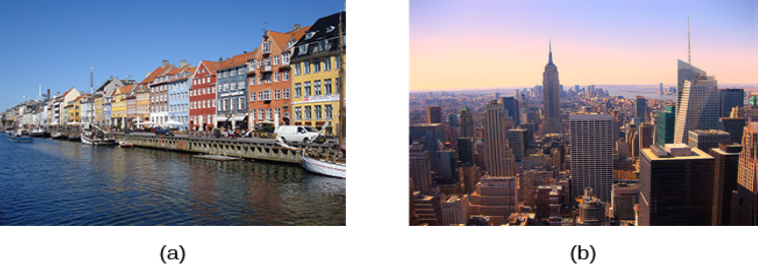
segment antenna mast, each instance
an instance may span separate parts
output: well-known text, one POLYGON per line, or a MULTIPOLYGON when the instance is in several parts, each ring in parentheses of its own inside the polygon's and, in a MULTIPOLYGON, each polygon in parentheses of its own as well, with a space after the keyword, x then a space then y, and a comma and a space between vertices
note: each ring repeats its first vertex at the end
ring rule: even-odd
POLYGON ((689 19, 689 15, 688 18, 688 64, 692 65, 691 64, 691 56, 690 39, 690 34, 689 19))

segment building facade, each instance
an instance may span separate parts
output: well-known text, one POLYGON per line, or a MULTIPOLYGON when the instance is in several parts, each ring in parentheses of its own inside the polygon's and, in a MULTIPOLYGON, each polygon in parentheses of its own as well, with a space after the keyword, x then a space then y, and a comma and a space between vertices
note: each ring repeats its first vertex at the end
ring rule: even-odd
POLYGON ((718 95, 717 82, 714 76, 710 76, 706 77, 701 75, 694 79, 684 81, 681 103, 677 108, 677 115, 675 121, 674 143, 687 143, 688 131, 696 129, 718 129, 718 95))
POLYGON ((217 72, 217 82, 216 86, 217 90, 217 118, 217 126, 221 128, 230 128, 234 129, 239 128, 248 128, 248 105, 247 66, 247 62, 253 56, 255 52, 249 52, 234 56, 230 59, 222 61, 217 72))
POLYGON ((570 142, 570 152, 571 156, 570 163, 572 179, 572 195, 583 195, 585 188, 592 188, 594 192, 593 195, 603 201, 611 201, 611 195, 613 176, 613 147, 612 132, 613 118, 611 114, 600 114, 576 113, 569 116, 570 142))
POLYGON ((190 91, 190 109, 189 114, 190 118, 190 127, 197 130, 204 131, 211 129, 216 126, 216 81, 217 70, 220 64, 219 62, 201 60, 193 75, 192 84, 190 91))
POLYGON ((549 61, 545 68, 543 75, 543 113, 544 117, 543 124, 543 134, 554 133, 561 133, 562 129, 560 105, 560 90, 559 75, 557 69, 552 60, 552 51, 550 43, 549 61))
POLYGON ((484 149, 485 163, 488 174, 495 177, 515 176, 516 172, 516 167, 512 152, 508 149, 505 128, 505 124, 504 109, 501 103, 496 102, 496 100, 492 100, 486 107, 484 122, 484 133, 485 145, 484 149))
MULTIPOLYGON (((291 59, 292 75, 292 86, 295 95, 291 95, 291 105, 294 112, 293 124, 321 127, 328 121, 330 125, 325 131, 327 135, 336 135, 339 128, 340 92, 340 86, 347 87, 346 80, 340 80, 339 74, 346 60, 345 55, 340 55, 340 39, 338 26, 342 25, 343 41, 346 34, 345 12, 340 12, 317 20, 305 34, 296 42, 291 59)), ((345 88, 342 97, 346 100, 345 88)))

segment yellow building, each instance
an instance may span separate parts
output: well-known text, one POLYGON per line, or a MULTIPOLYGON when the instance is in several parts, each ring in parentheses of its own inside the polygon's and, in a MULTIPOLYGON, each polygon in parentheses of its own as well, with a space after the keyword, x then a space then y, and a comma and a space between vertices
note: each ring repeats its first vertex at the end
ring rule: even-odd
POLYGON ((81 104, 82 98, 86 95, 80 95, 73 100, 68 102, 66 106, 67 118, 67 123, 80 123, 81 121, 81 104))
POLYGON ((328 120, 330 125, 325 131, 328 136, 335 136, 339 127, 339 117, 340 103, 339 86, 340 82, 339 73, 340 67, 344 67, 345 58, 344 54, 340 64, 339 34, 340 12, 332 15, 318 19, 313 25, 296 44, 291 56, 291 86, 292 90, 290 124, 314 126, 320 129, 328 120))
MULTIPOLYGON (((71 120, 69 118, 69 109, 71 109, 71 114, 75 114, 74 113, 73 105, 69 106, 69 103, 73 102, 77 98, 82 94, 73 87, 71 89, 63 94, 60 106, 58 110, 60 114, 59 117, 61 125, 66 125, 69 121, 73 121, 73 115, 71 120)), ((53 123, 56 124, 55 120, 53 123)))
POLYGON ((125 126, 127 113, 127 104, 126 95, 130 92, 133 85, 129 85, 122 87, 118 88, 116 93, 111 102, 111 118, 113 121, 112 125, 119 128, 125 126))
POLYGON ((96 95, 94 99, 95 111, 95 117, 94 122, 95 124, 104 125, 103 112, 103 96, 101 95, 96 95))
POLYGON ((139 121, 149 121, 150 109, 149 111, 150 103, 150 90, 145 86, 140 88, 137 92, 137 101, 136 103, 137 107, 136 111, 139 121))

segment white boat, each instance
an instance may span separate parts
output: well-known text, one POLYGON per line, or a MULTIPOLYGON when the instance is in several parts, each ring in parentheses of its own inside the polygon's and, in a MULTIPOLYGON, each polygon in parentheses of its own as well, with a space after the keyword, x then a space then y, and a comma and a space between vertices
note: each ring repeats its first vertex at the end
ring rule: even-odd
MULTIPOLYGON (((346 152, 344 149, 345 114, 345 103, 344 98, 345 92, 344 88, 345 80, 345 66, 344 62, 345 54, 342 29, 343 28, 342 17, 340 17, 339 29, 340 59, 340 65, 339 76, 342 81, 338 87, 339 93, 340 106, 339 115, 340 129, 338 129, 338 136, 339 140, 337 149, 328 150, 311 148, 314 138, 312 138, 307 147, 302 152, 302 164, 305 169, 312 172, 325 175, 342 178, 346 178, 346 152)), ((328 120, 322 127, 318 135, 323 135, 324 130, 329 126, 328 120)))
POLYGON ((302 164, 305 169, 312 172, 319 174, 336 177, 346 179, 346 164, 344 162, 344 158, 338 158, 333 161, 323 158, 316 158, 313 153, 305 151, 307 150, 303 150, 303 160, 302 164), (342 160, 343 162, 339 162, 342 160))
POLYGON ((128 142, 123 141, 119 141, 118 143, 120 147, 133 147, 133 144, 128 142))
POLYGON ((84 131, 86 132, 81 133, 81 140, 82 144, 92 145, 96 146, 103 145, 114 145, 118 144, 115 139, 112 139, 104 137, 99 137, 92 133, 88 131, 84 131))
POLYGON ((48 136, 46 129, 39 127, 30 131, 29 135, 32 137, 34 137, 43 138, 48 136))

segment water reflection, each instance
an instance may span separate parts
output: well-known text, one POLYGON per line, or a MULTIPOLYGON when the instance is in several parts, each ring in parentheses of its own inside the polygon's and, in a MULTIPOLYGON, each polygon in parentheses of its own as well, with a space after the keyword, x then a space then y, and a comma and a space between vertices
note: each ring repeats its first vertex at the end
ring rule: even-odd
POLYGON ((312 174, 296 165, 255 161, 220 162, 195 158, 191 154, 139 148, 128 149, 108 147, 92 147, 73 142, 36 138, 34 144, 24 146, 1 139, 0 156, 2 174, 0 185, 0 225, 27 225, 345 225, 346 181, 312 174))

